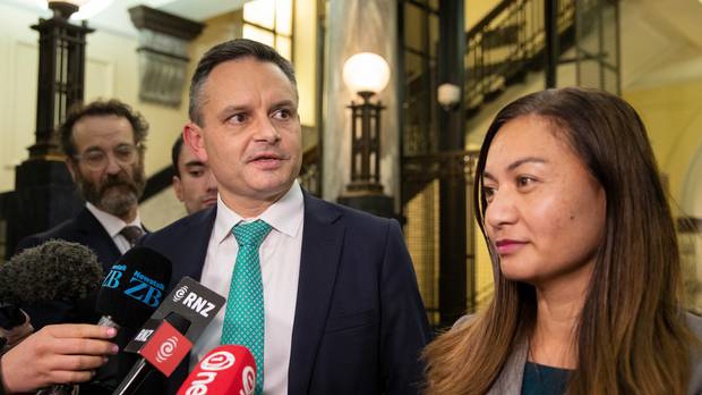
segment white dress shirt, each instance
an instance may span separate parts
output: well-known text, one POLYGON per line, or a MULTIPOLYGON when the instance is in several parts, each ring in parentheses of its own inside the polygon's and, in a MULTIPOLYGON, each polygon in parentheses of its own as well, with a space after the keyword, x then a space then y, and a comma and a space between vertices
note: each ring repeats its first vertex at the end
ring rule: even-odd
MULTIPOLYGON (((259 250, 264 298, 265 324, 264 349, 264 393, 268 395, 282 395, 287 394, 292 335, 297 295, 302 241, 304 210, 303 193, 296 180, 290 190, 278 201, 272 205, 257 218, 243 218, 225 205, 220 196, 218 197, 216 218, 209 242, 200 283, 227 298, 239 245, 230 231, 240 222, 250 222, 260 219, 271 225, 272 229, 263 242, 259 250)), ((221 344, 221 336, 226 306, 224 306, 193 347, 191 362, 192 368, 209 351, 221 344)))
POLYGON ((91 203, 87 202, 86 205, 87 209, 93 214, 110 236, 118 248, 121 254, 123 254, 131 248, 129 241, 120 233, 125 226, 136 226, 143 229, 138 211, 134 220, 129 223, 124 222, 123 220, 111 214, 99 209, 91 203))

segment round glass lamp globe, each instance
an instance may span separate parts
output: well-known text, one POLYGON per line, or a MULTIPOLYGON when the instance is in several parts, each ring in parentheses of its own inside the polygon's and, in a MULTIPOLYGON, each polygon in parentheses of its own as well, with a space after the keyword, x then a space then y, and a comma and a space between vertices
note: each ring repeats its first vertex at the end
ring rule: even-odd
POLYGON ((362 52, 354 55, 347 59, 343 67, 343 79, 347 86, 354 92, 368 92, 377 93, 383 90, 388 84, 390 77, 390 71, 389 66, 385 59, 377 54, 369 52, 362 52))

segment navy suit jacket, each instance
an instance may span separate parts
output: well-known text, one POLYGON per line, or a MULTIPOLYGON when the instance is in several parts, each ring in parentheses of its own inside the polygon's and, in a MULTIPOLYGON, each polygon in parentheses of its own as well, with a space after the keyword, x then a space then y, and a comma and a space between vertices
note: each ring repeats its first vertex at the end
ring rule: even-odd
MULTIPOLYGON (((111 237, 97 219, 85 206, 75 217, 66 221, 47 231, 26 237, 17 244, 16 252, 39 245, 51 239, 59 239, 80 244, 89 248, 97 255, 98 260, 102 265, 103 273, 107 273, 114 262, 120 258, 121 253, 111 237)), ((95 324, 100 317, 95 311, 95 305, 98 290, 97 290, 85 300, 78 303, 74 306, 64 302, 57 302, 40 306, 23 306, 30 316, 33 324, 37 330, 46 325, 70 322, 88 323, 95 324)))
MULTIPOLYGON (((293 330, 288 389, 290 395, 315 394, 415 394, 419 392, 423 368, 419 356, 429 337, 427 318, 418 289, 414 270, 397 221, 381 218, 323 201, 305 194, 304 228, 297 299, 293 330)), ((141 243, 166 255, 173 262, 173 276, 170 289, 184 276, 200 279, 216 211, 212 208, 185 218, 159 231, 143 237, 141 243)), ((185 378, 184 363, 171 379, 169 393, 174 393, 185 378)))

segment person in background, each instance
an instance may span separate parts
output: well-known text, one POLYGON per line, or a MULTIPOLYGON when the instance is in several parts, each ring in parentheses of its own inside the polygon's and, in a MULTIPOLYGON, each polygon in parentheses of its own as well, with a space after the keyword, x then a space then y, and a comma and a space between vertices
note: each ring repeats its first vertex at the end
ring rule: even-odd
MULTIPOLYGON (((240 38, 211 48, 198 63, 190 88, 190 120, 184 131, 185 142, 202 162, 208 163, 217 183, 219 195, 216 207, 202 210, 144 238, 139 242, 164 254, 174 263, 171 288, 184 276, 191 276, 229 300, 193 347, 193 362, 220 344, 242 344, 253 352, 257 367, 256 394, 278 395, 317 394, 418 394, 422 370, 419 354, 429 338, 427 317, 420 296, 412 263, 397 221, 377 217, 318 199, 304 192, 296 179, 301 168, 302 154, 297 85, 292 65, 269 46, 240 38)), ((185 377, 184 365, 172 375, 168 393, 175 393, 185 377)))
MULTIPOLYGON (((115 261, 134 244, 145 231, 138 212, 138 201, 145 187, 144 156, 148 125, 142 116, 125 103, 114 99, 106 101, 97 101, 72 109, 59 129, 61 146, 66 156, 66 164, 75 182, 79 193, 86 203, 84 208, 74 217, 47 231, 24 238, 19 242, 15 253, 43 243, 51 239, 60 239, 81 244, 94 251, 106 274, 115 261)), ((101 316, 95 311, 96 294, 92 294, 84 303, 73 305, 58 301, 50 305, 25 308, 35 328, 39 329, 45 325, 68 322, 79 323, 96 323, 101 316)))
POLYGON ((698 341, 702 328, 699 318, 686 313, 681 303, 681 267, 674 223, 644 125, 635 110, 623 100, 605 92, 576 88, 566 88, 533 93, 510 103, 498 113, 489 128, 479 154, 475 184, 476 216, 491 254, 495 279, 494 297, 484 312, 463 318, 426 348, 426 394, 689 394, 702 392, 702 366, 698 341))
POLYGON ((183 144, 183 137, 181 133, 174 143, 171 151, 172 163, 175 174, 172 180, 172 184, 177 197, 180 201, 184 203, 187 213, 190 214, 211 206, 215 205, 217 201, 217 186, 209 166, 198 158, 195 155, 188 146, 183 144))

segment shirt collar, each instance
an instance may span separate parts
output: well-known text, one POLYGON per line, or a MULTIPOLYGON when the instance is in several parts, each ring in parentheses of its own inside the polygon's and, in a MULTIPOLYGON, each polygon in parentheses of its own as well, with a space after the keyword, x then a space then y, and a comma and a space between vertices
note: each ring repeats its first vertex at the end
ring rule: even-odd
POLYGON ((117 236, 124 227, 131 225, 141 227, 141 223, 140 216, 138 212, 134 220, 129 223, 124 222, 123 220, 111 214, 101 210, 91 203, 87 201, 86 207, 96 218, 111 237, 117 236))
POLYGON ((295 180, 292 186, 284 196, 269 207, 256 218, 244 218, 237 213, 228 208, 219 194, 217 202, 217 212, 213 231, 215 239, 220 242, 230 235, 232 228, 240 222, 245 221, 253 221, 257 219, 263 220, 270 225, 275 230, 289 237, 296 237, 301 228, 304 216, 304 200, 302 190, 297 180, 295 180))

